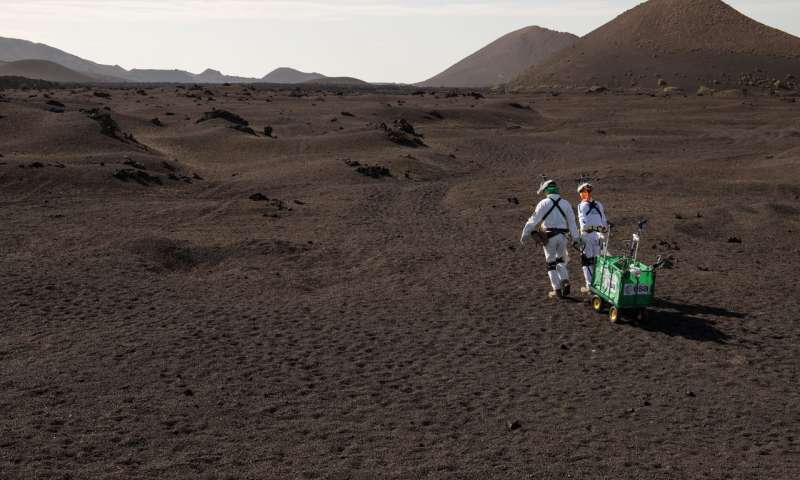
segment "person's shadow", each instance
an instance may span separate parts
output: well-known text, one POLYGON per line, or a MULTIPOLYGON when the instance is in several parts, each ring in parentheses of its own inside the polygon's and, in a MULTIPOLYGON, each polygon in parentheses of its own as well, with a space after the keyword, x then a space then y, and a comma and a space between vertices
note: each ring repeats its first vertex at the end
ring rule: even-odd
POLYGON ((673 336, 680 336, 691 340, 724 344, 728 343, 730 336, 714 326, 714 322, 700 316, 712 316, 741 319, 746 318, 745 314, 731 311, 723 308, 703 305, 675 303, 664 299, 656 299, 649 309, 649 315, 647 321, 629 322, 627 324, 647 331, 658 332, 673 336))

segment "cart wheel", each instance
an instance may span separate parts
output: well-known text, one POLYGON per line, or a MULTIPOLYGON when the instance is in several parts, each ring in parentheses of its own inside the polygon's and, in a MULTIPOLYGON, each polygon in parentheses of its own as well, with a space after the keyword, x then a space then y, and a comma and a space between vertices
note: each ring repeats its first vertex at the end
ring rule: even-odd
POLYGON ((600 297, 596 295, 592 297, 591 302, 592 307, 594 311, 599 313, 602 312, 603 308, 603 301, 600 297))
POLYGON ((617 307, 613 306, 612 306, 609 311, 609 315, 611 323, 616 323, 618 322, 620 317, 620 313, 617 307))
POLYGON ((647 322, 649 318, 649 312, 648 310, 643 308, 639 310, 638 315, 638 319, 642 322, 647 322))

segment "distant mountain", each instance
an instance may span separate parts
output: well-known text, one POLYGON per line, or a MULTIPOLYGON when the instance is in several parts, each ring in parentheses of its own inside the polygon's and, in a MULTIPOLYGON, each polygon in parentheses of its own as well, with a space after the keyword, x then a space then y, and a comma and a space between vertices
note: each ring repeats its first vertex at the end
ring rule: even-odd
POLYGON ((212 84, 235 83, 258 83, 260 79, 224 75, 219 71, 211 69, 207 69, 200 74, 196 74, 182 70, 133 69, 129 72, 127 77, 129 81, 145 83, 203 83, 212 84))
POLYGON ((630 10, 579 40, 574 46, 559 53, 543 64, 531 68, 514 81, 512 87, 535 87, 544 85, 585 86, 596 84, 608 87, 655 87, 659 84, 696 90, 700 85, 735 87, 753 85, 768 86, 800 75, 800 38, 756 22, 719 0, 650 0, 630 10))
POLYGON ((488 87, 509 82, 525 71, 528 67, 538 65, 550 58, 554 54, 574 44, 580 38, 572 34, 553 31, 535 26, 531 26, 509 33, 457 63, 443 72, 430 79, 420 83, 419 86, 434 87, 454 87, 473 88, 488 87))
POLYGON ((317 73, 306 73, 290 68, 283 67, 285 68, 279 68, 271 72, 262 79, 262 82, 268 83, 285 84, 296 84, 326 78, 324 75, 317 73))
POLYGON ((195 82, 200 83, 210 83, 214 84, 231 83, 256 83, 260 81, 260 79, 225 75, 219 71, 211 69, 207 69, 200 74, 194 76, 195 82))
POLYGON ((97 82, 97 79, 70 69, 56 63, 44 60, 19 60, 21 61, 3 62, 0 66, 0 77, 22 77, 31 79, 42 80, 53 82, 78 83, 92 83, 97 82))
POLYGON ((127 77, 129 81, 145 83, 195 83, 195 75, 189 72, 181 70, 138 69, 133 69, 128 72, 127 77))
POLYGON ((319 85, 342 86, 370 85, 365 81, 356 78, 350 77, 326 77, 322 78, 316 79, 306 81, 301 83, 308 85, 319 85))
MULTIPOLYGON (((99 82, 174 83, 206 83, 211 84, 234 83, 262 83, 295 84, 326 78, 323 74, 315 73, 307 73, 289 68, 278 68, 261 79, 226 75, 219 71, 210 68, 199 74, 195 74, 184 70, 144 69, 134 69, 129 71, 119 66, 104 65, 89 61, 52 47, 24 40, 0 37, 0 62, 15 62, 23 60, 47 61, 64 67, 73 72, 57 71, 50 65, 19 65, 20 72, 27 72, 31 75, 38 75, 30 78, 70 78, 62 81, 93 83, 99 82)), ((335 80, 339 84, 353 84, 366 83, 346 76, 335 80)), ((20 73, 15 76, 25 76, 20 73)))
POLYGON ((46 60, 60 65, 75 71, 86 74, 94 78, 94 81, 120 81, 125 79, 128 72, 121 67, 98 64, 49 46, 24 40, 0 37, 0 60, 10 62, 21 60, 46 60))

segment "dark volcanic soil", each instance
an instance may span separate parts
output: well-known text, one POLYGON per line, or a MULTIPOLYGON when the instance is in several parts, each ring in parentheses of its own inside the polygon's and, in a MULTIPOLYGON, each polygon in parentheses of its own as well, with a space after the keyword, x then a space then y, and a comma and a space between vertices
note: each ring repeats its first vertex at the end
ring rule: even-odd
POLYGON ((523 96, 486 98, 273 91, 233 87, 109 90, 107 99, 87 90, 3 91, 0 114, 0 478, 434 478, 795 479, 800 475, 799 301, 794 284, 800 262, 797 234, 800 229, 800 104, 772 97, 523 96), (649 322, 613 325, 580 300, 548 302, 545 266, 540 250, 517 243, 541 173, 560 179, 572 202, 575 179, 587 174, 618 229, 612 245, 617 251, 642 215, 650 219, 642 256, 673 255, 675 268, 659 272, 657 305, 649 322), (410 148, 392 142, 379 125, 411 124, 429 148, 410 148), (245 119, 256 135, 237 132, 225 118, 196 122, 217 108, 245 119), (107 113, 119 129, 116 136, 104 135, 93 109, 107 113), (362 176, 355 164, 388 169, 392 176, 362 176), (49 99, 64 104, 63 113, 50 112, 49 99), (264 126, 273 126, 273 138, 262 136, 264 126))

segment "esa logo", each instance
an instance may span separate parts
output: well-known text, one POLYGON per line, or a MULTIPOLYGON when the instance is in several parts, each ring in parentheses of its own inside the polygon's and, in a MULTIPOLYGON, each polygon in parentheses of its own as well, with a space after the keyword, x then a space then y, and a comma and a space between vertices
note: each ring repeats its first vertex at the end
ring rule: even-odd
POLYGON ((624 296, 648 295, 650 293, 650 289, 649 285, 643 285, 641 284, 637 285, 629 284, 624 287, 624 296))

